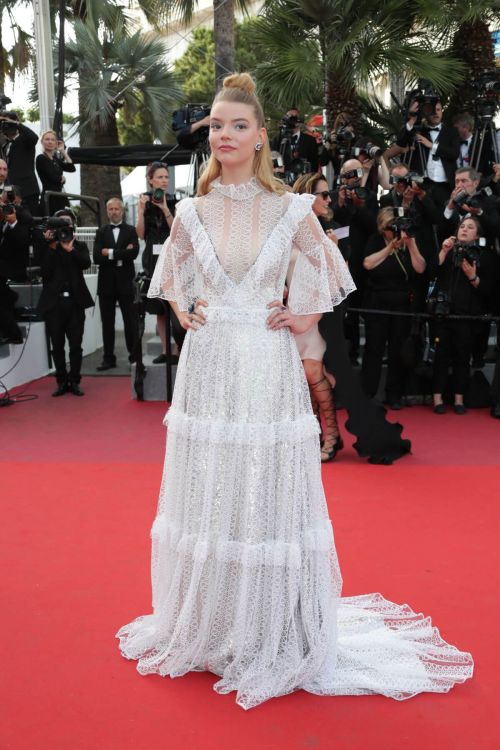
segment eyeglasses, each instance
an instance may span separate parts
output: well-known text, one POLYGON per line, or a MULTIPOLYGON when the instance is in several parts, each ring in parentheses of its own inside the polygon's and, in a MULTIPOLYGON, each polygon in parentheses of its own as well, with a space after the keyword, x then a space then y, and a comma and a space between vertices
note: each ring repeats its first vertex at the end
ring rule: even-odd
POLYGON ((320 196, 325 200, 326 200, 331 197, 329 191, 328 191, 324 190, 326 191, 315 192, 314 195, 319 196, 320 196))

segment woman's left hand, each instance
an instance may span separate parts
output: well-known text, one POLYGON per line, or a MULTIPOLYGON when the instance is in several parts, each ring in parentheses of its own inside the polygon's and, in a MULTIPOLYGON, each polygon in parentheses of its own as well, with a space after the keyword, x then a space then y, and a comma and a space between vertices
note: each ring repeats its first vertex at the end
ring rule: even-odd
POLYGON ((461 266, 464 273, 469 280, 474 279, 477 275, 477 267, 475 261, 472 265, 465 259, 464 259, 461 266))
POLYGON ((285 328, 289 328, 292 333, 296 335, 304 333, 308 330, 321 318, 321 314, 303 315, 293 315, 278 299, 266 305, 272 311, 266 322, 270 330, 279 330, 285 328))

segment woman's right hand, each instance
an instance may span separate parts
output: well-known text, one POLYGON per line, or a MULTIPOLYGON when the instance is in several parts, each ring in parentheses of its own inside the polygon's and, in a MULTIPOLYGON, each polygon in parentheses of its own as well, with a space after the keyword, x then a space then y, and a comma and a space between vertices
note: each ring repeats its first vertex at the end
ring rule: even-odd
POLYGON ((144 214, 144 211, 147 203, 150 202, 150 196, 145 194, 141 194, 139 197, 138 208, 138 210, 141 215, 144 214))
POLYGON ((201 307, 208 307, 208 302, 202 299, 198 299, 196 302, 196 307, 192 313, 186 312, 180 312, 178 317, 181 327, 186 330, 192 329, 197 330, 206 323, 206 316, 200 308, 201 307))
POLYGON ((446 254, 452 249, 454 245, 456 240, 456 236, 452 236, 443 241, 441 249, 444 254, 446 254))

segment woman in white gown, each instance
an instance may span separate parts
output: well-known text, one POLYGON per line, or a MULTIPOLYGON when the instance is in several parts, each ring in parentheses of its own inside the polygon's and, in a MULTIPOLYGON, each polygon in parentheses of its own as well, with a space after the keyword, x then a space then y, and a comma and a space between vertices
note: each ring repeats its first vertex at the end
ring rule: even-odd
POLYGON ((212 155, 198 186, 198 197, 179 202, 171 233, 158 262, 149 294, 168 298, 187 333, 181 354, 172 405, 167 415, 168 439, 158 512, 152 528, 153 613, 135 620, 118 631, 123 656, 137 660, 139 673, 178 676, 193 670, 208 670, 220 676, 213 688, 221 693, 236 691, 238 704, 248 709, 270 698, 299 689, 323 695, 380 693, 400 700, 424 691, 444 692, 472 675, 472 657, 445 643, 429 620, 376 594, 341 599, 341 578, 322 483, 317 421, 312 413, 308 390, 293 334, 304 332, 355 288, 342 258, 311 211, 312 196, 290 194, 273 180, 263 114, 250 76, 243 74, 228 77, 212 106, 210 132, 212 155), (285 310, 280 302, 293 245, 299 252, 285 310))

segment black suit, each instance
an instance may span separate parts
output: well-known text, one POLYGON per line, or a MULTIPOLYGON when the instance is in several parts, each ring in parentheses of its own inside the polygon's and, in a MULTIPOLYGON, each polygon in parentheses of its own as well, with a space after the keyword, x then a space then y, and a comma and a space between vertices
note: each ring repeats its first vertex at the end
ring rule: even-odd
POLYGON ((108 224, 98 229, 96 233, 93 252, 94 263, 99 266, 97 291, 99 298, 102 323, 104 352, 102 357, 106 363, 115 363, 114 347, 115 335, 115 318, 116 302, 120 305, 124 323, 125 336, 129 357, 133 352, 135 347, 136 333, 136 324, 135 313, 133 304, 134 290, 133 282, 135 274, 134 260, 138 257, 139 245, 137 233, 134 226, 122 223, 116 242, 114 236, 113 225, 108 224), (113 249, 112 259, 102 253, 103 248, 113 249))
MULTIPOLYGON (((457 132, 454 127, 442 124, 437 139, 438 145, 435 156, 442 163, 446 178, 446 182, 434 182, 428 180, 432 189, 432 196, 436 205, 442 205, 455 182, 455 173, 460 150, 460 140, 457 132)), ((398 135, 397 146, 405 147, 414 145, 408 165, 411 171, 427 174, 427 165, 430 149, 422 144, 419 146, 414 140, 415 135, 414 130, 408 130, 405 126, 398 135), (423 157, 423 165, 420 156, 421 152, 423 157)), ((422 127, 421 133, 426 139, 433 141, 429 127, 422 127)))
POLYGON ((69 379, 72 383, 79 384, 82 356, 82 343, 85 319, 85 308, 93 306, 94 302, 84 280, 83 270, 89 268, 91 264, 89 252, 86 243, 75 240, 73 250, 67 253, 58 242, 54 248, 47 247, 41 265, 43 287, 39 302, 38 309, 44 316, 48 333, 52 344, 52 353, 56 370, 56 377, 59 384, 64 384, 68 378, 65 357, 65 336, 68 340, 70 367, 69 379))
MULTIPOLYGON (((319 163, 319 147, 314 137, 301 131, 295 144, 295 135, 291 139, 290 145, 286 148, 283 156, 285 169, 287 171, 291 171, 293 160, 298 159, 304 160, 310 163, 311 168, 311 172, 317 172, 319 163)), ((273 150, 280 151, 282 139, 279 135, 273 141, 272 146, 273 150)))
POLYGON ((30 129, 22 124, 18 124, 19 135, 12 141, 6 140, 0 150, 1 156, 8 164, 9 181, 20 189, 23 201, 33 215, 37 215, 39 211, 39 188, 35 173, 35 152, 38 136, 30 129))
POLYGON ((28 264, 28 254, 29 232, 26 226, 17 221, 14 227, 3 221, 0 225, 0 332, 13 341, 22 341, 22 335, 16 321, 14 310, 18 295, 10 289, 7 280, 22 282, 26 280, 26 268, 28 264))

